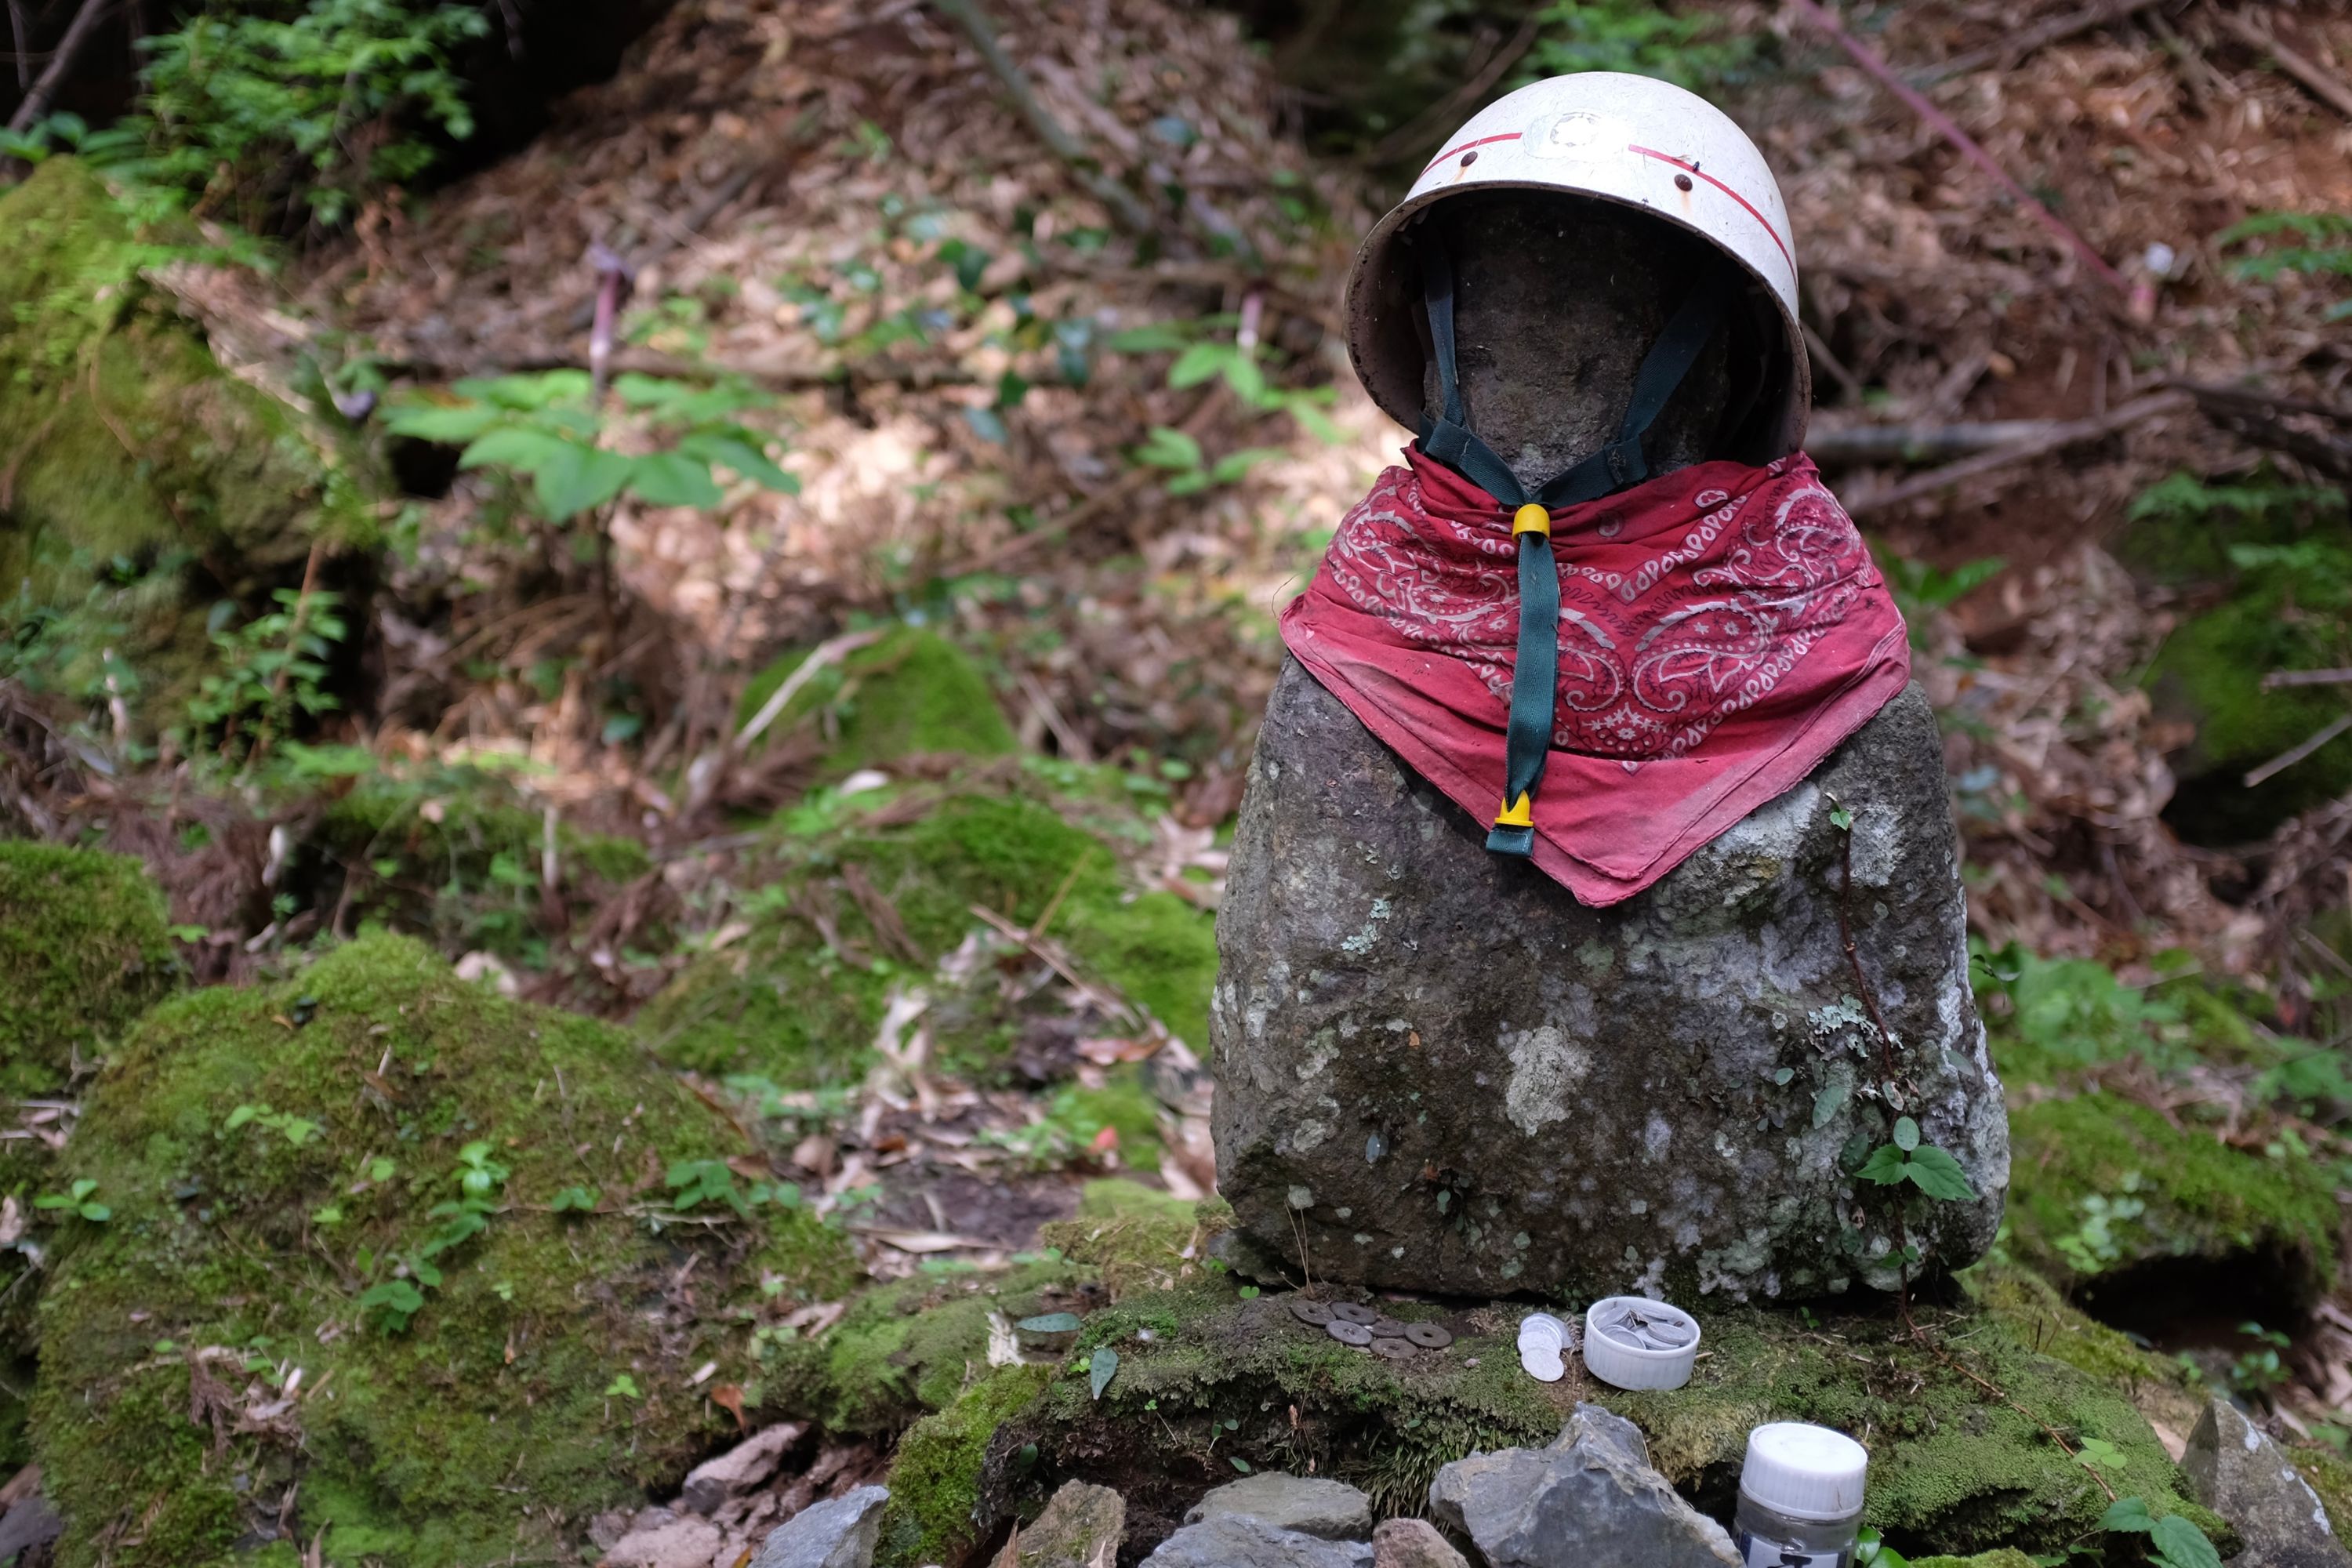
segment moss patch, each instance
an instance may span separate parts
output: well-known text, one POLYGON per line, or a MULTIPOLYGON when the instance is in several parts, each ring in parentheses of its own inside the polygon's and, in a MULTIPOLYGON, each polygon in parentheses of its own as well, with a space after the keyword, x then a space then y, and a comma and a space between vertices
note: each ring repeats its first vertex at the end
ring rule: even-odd
POLYGON ((1090 1182, 1083 1188, 1078 1214, 1069 1220, 1050 1222, 1041 1229, 1040 1241, 1061 1251, 1071 1262, 1093 1268, 1114 1300, 1144 1289, 1170 1289, 1200 1270, 1209 1240, 1232 1226, 1232 1210, 1221 1200, 1186 1201, 1131 1181, 1111 1179, 1090 1182))
POLYGON ((2275 1261, 2300 1299, 2307 1302, 2333 1274, 2337 1209, 2333 1194, 2311 1161, 2273 1159, 2231 1148, 2208 1132, 2176 1128, 2160 1113, 2136 1101, 2101 1092, 2046 1100, 2011 1110, 2012 1172, 2008 1210, 2011 1250, 2023 1262, 2059 1279, 2088 1279, 2164 1259, 2196 1258, 2219 1263, 2251 1253, 2275 1261))
POLYGON ((1150 834, 1110 770, 1006 763, 785 818, 747 936, 691 967, 642 1014, 639 1026, 667 1061, 700 1071, 757 1074, 787 1088, 854 1079, 868 1063, 877 1027, 892 988, 920 984, 933 1001, 928 1016, 940 1060, 983 1076, 1013 1021, 988 964, 950 974, 940 968, 975 932, 993 952, 1010 946, 972 911, 978 904, 1016 926, 1032 927, 1051 911, 1045 933, 1068 951, 1081 973, 1141 1005, 1188 1042, 1205 1044, 1207 1001, 1216 969, 1211 916, 1173 892, 1139 890, 1125 863, 1150 834))
POLYGON ((406 940, 373 935, 331 953, 293 982, 265 989, 201 992, 159 1007, 111 1059, 92 1095, 70 1159, 114 1208, 106 1224, 76 1223, 47 1298, 34 1436, 52 1496, 71 1522, 60 1560, 68 1566, 231 1562, 238 1541, 274 1535, 284 1506, 299 1540, 325 1526, 330 1558, 422 1568, 566 1553, 592 1514, 666 1487, 732 1428, 690 1382, 704 1360, 719 1363, 714 1384, 756 1382, 747 1328, 766 1312, 845 1289, 855 1271, 842 1240, 798 1210, 762 1205, 744 1219, 716 1197, 680 1215, 675 1184, 680 1162, 735 1190, 721 1162, 749 1154, 740 1136, 607 1026, 500 1000, 406 940))
MULTIPOLYGON (((825 775, 835 778, 919 753, 953 752, 982 758, 1012 754, 1017 742, 983 674, 953 645, 929 629, 902 626, 809 678, 764 734, 773 738, 804 726, 814 731, 825 749, 825 775)), ((809 655, 799 649, 775 661, 748 683, 738 715, 738 727, 754 716, 809 655)))
POLYGON ((917 1564, 961 1562, 968 1555, 987 1526, 979 1516, 981 1479, 985 1460, 1000 1430, 1035 1400, 1054 1375, 1051 1367, 1019 1365, 999 1368, 945 1409, 918 1422, 902 1438, 886 1483, 892 1494, 883 1518, 877 1560, 881 1568, 916 1568, 917 1564))
POLYGON ((357 460, 313 420, 223 370, 194 330, 139 276, 162 252, 135 234, 97 175, 71 158, 54 158, 0 197, 0 451, 12 455, 12 509, 0 518, 0 584, 90 623, 87 638, 59 637, 54 681, 77 688, 97 672, 100 636, 147 681, 148 708, 188 687, 209 649, 203 617, 218 593, 250 601, 299 575, 314 538, 372 541, 376 531, 357 460))
POLYGON ((91 850, 20 842, 0 843, 0 1091, 16 1098, 52 1094, 66 1086, 75 1065, 92 1066, 108 1043, 170 987, 175 970, 163 897, 136 859, 91 850))

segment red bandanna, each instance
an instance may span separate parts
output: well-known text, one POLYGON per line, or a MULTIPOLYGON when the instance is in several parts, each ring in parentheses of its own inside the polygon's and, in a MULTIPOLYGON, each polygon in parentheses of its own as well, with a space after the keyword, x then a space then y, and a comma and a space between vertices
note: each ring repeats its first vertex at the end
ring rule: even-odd
MULTIPOLYGON (((1765 467, 1709 461, 1554 514, 1550 531, 1562 585, 1554 744, 1534 802, 1534 863, 1591 906, 1612 905, 1651 886, 1697 848, 1800 781, 1906 685, 1910 668, 1906 628, 1855 527, 1801 454, 1765 467)), ((1409 468, 1389 468, 1343 521, 1313 584, 1281 615, 1288 649, 1407 763, 1483 824, 1499 808, 1517 623, 1517 552, 1509 510, 1452 469, 1408 451, 1409 468)))

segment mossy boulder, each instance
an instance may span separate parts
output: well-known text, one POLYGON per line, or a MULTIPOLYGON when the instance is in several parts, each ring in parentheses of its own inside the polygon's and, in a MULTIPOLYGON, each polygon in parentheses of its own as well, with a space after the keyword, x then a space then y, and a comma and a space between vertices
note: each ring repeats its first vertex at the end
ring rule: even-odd
POLYGON ((142 271, 171 254, 136 226, 97 174, 72 158, 54 158, 0 196, 0 582, 16 604, 0 614, 3 622, 37 605, 89 621, 89 637, 57 636, 59 685, 83 684, 96 669, 102 640, 142 677, 151 700, 188 688, 209 650, 205 613, 222 596, 253 602, 299 578, 314 541, 369 542, 376 532, 364 460, 304 410, 230 374, 142 271))
POLYGON ((2334 1275, 2338 1210, 2334 1193, 2316 1163, 2305 1158, 2277 1158, 2233 1148, 2210 1131, 2178 1125, 2157 1110, 2118 1095, 2093 1092, 2036 1100, 2011 1110, 2012 1180, 2008 1213, 2008 1248, 2019 1260, 2060 1280, 2115 1282, 2158 1266, 2231 1271, 2244 1284, 2259 1274, 2267 1295, 2306 1307, 2334 1275))
POLYGON ((982 1074, 1013 1027, 992 963, 950 961, 969 935, 992 957, 1019 946, 975 911, 977 905, 1015 928, 1034 928, 1067 952, 1084 978, 1103 983, 1196 1047, 1203 1043, 1216 960, 1210 913, 1175 892, 1149 889, 1129 865, 1151 841, 1124 776, 1107 769, 1009 760, 933 782, 869 792, 790 814, 780 823, 747 933, 690 967, 640 1015, 640 1029, 667 1062, 703 1072, 756 1074, 783 1087, 811 1087, 856 1079, 869 1064, 877 1025, 894 989, 925 988, 936 1059, 982 1074))
POLYGON ((26 842, 0 842, 0 1091, 17 1099, 54 1094, 65 1087, 77 1068, 94 1067, 106 1046, 170 987, 177 972, 163 896, 136 858, 92 850, 26 842))
POLYGON ((1684 1390, 1633 1394, 1591 1384, 1576 1366, 1560 1384, 1539 1384, 1520 1371, 1513 1344, 1520 1305, 1455 1309, 1381 1301, 1394 1316, 1443 1321, 1456 1336, 1448 1350, 1394 1363, 1342 1346, 1295 1319, 1278 1297, 1246 1300, 1213 1278, 1185 1289, 1136 1295, 1090 1316, 1060 1375, 993 1438, 981 1496, 1005 1511, 1031 1506, 1066 1478, 1113 1486, 1126 1496, 1139 1541, 1166 1533, 1202 1493, 1246 1467, 1333 1477, 1366 1489, 1382 1513, 1417 1512, 1438 1468, 1475 1449, 1549 1444, 1579 1398, 1597 1400, 1643 1427, 1656 1466, 1701 1508, 1728 1518, 1748 1430, 1765 1420, 1806 1420, 1864 1435, 1874 1457, 1866 1520, 1904 1552, 2054 1551, 2093 1531, 2108 1501, 2095 1479, 2043 1430, 2112 1444, 2120 1464, 2111 1483, 2161 1512, 2183 1512, 2226 1544, 2227 1526, 2182 1495, 2175 1469, 2147 1422, 2121 1390, 2035 1351, 2006 1317, 1980 1307, 1920 1311, 1924 1338, 1885 1315, 1801 1317, 1744 1307, 1699 1313, 1709 1352, 1684 1390), (1118 1370, 1097 1399, 1087 1367, 1096 1349, 1115 1350, 1118 1370))
POLYGON ((568 1561, 590 1515, 667 1489, 733 1428, 706 1391, 758 1383, 752 1328, 768 1314, 845 1289, 856 1272, 842 1237, 756 1184, 745 1137, 607 1025, 499 999, 408 940, 374 934, 330 952, 295 979, 269 987, 205 990, 163 1005, 112 1056, 91 1095, 69 1162, 112 1209, 104 1222, 74 1221, 43 1308, 43 1366, 33 1426, 49 1493, 69 1521, 61 1563, 195 1565, 238 1562, 260 1542, 324 1537, 328 1560, 418 1568, 521 1559, 568 1561))
MULTIPOLYGON (((920 626, 900 626, 811 675, 765 731, 761 742, 804 729, 813 731, 824 757, 823 776, 837 779, 859 769, 884 765, 911 756, 947 752, 983 758, 1010 755, 1017 743, 985 676, 967 656, 940 635, 920 626)), ((745 689, 737 720, 739 726, 751 721, 811 654, 805 648, 787 654, 756 675, 745 689)))

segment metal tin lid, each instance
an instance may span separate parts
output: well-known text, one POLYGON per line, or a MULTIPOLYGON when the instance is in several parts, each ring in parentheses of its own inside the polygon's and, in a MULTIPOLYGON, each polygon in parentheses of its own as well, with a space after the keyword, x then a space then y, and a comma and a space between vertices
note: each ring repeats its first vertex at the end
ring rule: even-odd
POLYGON ((1760 1505, 1787 1517, 1806 1521, 1827 1521, 1856 1517, 1864 1507, 1867 1451, 1854 1439, 1832 1429, 1801 1423, 1773 1423, 1758 1426, 1750 1432, 1740 1485, 1741 1492, 1760 1505))

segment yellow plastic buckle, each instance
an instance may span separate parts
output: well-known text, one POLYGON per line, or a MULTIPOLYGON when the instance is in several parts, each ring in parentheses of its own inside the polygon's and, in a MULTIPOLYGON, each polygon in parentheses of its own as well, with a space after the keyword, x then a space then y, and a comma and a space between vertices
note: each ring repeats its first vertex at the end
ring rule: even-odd
POLYGON ((1539 504, 1528 503, 1519 507, 1513 516, 1513 533, 1515 538, 1520 534, 1531 532, 1538 533, 1549 539, 1550 520, 1548 510, 1539 504))
POLYGON ((1496 826, 1522 827, 1532 827, 1532 820, 1530 797, 1527 792, 1522 792, 1516 804, 1506 804, 1496 819, 1496 826))

